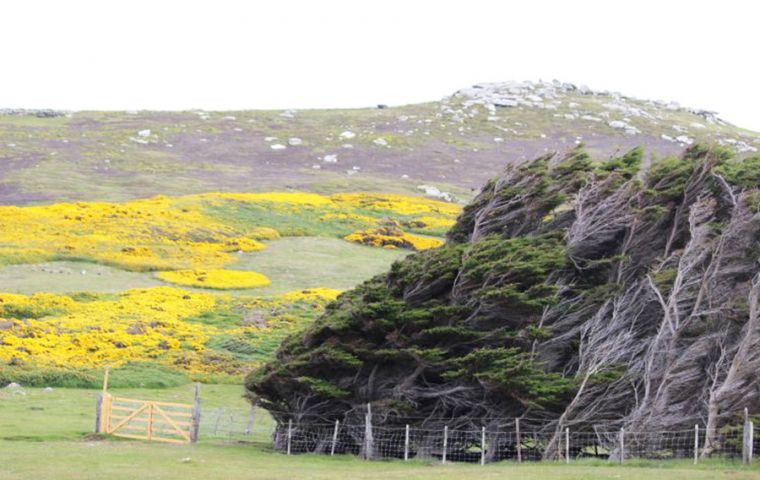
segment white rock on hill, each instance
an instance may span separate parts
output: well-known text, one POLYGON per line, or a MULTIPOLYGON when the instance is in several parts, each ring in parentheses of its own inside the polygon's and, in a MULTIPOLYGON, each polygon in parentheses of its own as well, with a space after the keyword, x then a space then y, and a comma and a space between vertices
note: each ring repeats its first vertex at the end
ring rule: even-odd
POLYGON ((301 139, 297 137, 291 137, 290 139, 289 137, 288 144, 291 146, 297 146, 302 145, 303 142, 302 139, 301 139))
POLYGON ((337 159, 337 154, 328 154, 323 157, 323 161, 326 163, 337 163, 338 157, 337 159))
POLYGON ((144 129, 137 132, 138 136, 143 137, 147 137, 151 135, 151 130, 149 129, 144 129))
POLYGON ((455 197, 450 193, 441 191, 439 188, 433 186, 425 185, 418 185, 417 188, 424 191, 426 195, 437 198, 442 199, 446 201, 453 202, 455 197))

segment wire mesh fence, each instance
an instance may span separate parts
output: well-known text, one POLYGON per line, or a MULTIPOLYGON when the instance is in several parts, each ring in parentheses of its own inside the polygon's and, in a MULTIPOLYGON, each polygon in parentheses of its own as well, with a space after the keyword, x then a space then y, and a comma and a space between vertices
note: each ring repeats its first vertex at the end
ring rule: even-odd
MULTIPOLYGON (((663 460, 689 459, 697 463, 706 457, 748 461, 752 457, 758 433, 751 422, 725 425, 709 434, 701 424, 689 429, 654 431, 639 431, 596 427, 587 431, 532 426, 520 429, 514 419, 494 422, 503 426, 474 429, 428 428, 412 425, 394 426, 372 425, 366 421, 316 422, 293 419, 277 422, 266 410, 254 408, 249 411, 219 408, 204 412, 201 418, 200 437, 255 443, 288 454, 354 455, 369 459, 421 459, 451 462, 488 463, 507 460, 520 462, 549 460, 570 462, 577 459, 592 458, 607 459, 622 462, 632 459, 663 460), (511 423, 515 428, 503 428, 511 423)), ((284 418, 279 411, 278 418, 284 418)))

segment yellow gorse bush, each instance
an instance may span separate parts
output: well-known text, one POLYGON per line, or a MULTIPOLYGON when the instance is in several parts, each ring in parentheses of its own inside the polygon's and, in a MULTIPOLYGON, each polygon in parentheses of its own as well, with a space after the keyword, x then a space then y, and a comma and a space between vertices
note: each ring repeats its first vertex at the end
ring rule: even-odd
POLYGON ((6 326, 0 333, 0 359, 8 362, 19 361, 43 365, 78 367, 97 367, 105 365, 116 365, 135 360, 158 359, 170 351, 183 349, 194 351, 203 350, 205 342, 214 331, 208 327, 183 321, 183 319, 214 309, 217 301, 212 294, 196 293, 169 287, 128 290, 114 299, 77 302, 67 296, 50 294, 18 295, 0 293, 0 317, 6 326))
POLYGON ((111 365, 116 367, 132 361, 154 361, 194 373, 235 373, 252 366, 211 349, 209 342, 216 338, 233 335, 254 335, 249 341, 251 347, 266 343, 269 337, 280 338, 298 326, 300 320, 282 308, 301 303, 318 312, 339 294, 337 290, 320 288, 295 291, 271 297, 239 298, 210 293, 198 293, 171 287, 126 290, 114 298, 104 295, 89 301, 77 301, 68 296, 43 293, 28 295, 0 293, 0 361, 53 367, 96 368, 111 365), (244 314, 239 326, 225 327, 193 321, 197 317, 217 311, 226 311, 233 307, 246 311, 262 309, 275 313, 262 324, 246 323, 244 314))
POLYGON ((435 248, 442 246, 444 242, 437 238, 426 237, 410 234, 393 227, 384 227, 373 230, 358 231, 344 237, 347 241, 375 247, 388 248, 410 248, 419 251, 435 248))
POLYGON ((216 289, 243 289, 260 287, 269 285, 272 282, 264 275, 256 272, 246 271, 239 271, 218 269, 216 270, 188 270, 168 271, 158 272, 156 275, 158 278, 168 282, 180 285, 216 289))
POLYGON ((0 244, 11 250, 0 252, 14 255, 6 258, 6 262, 14 261, 14 257, 33 255, 38 261, 58 258, 91 260, 132 270, 152 270, 186 268, 205 266, 222 266, 233 261, 230 252, 260 250, 264 246, 251 237, 243 237, 233 229, 206 216, 191 207, 175 208, 174 200, 164 197, 121 203, 61 203, 48 206, 26 207, 0 207, 0 244))
MULTIPOLYGON (((162 196, 120 203, 92 202, 65 203, 28 207, 0 206, 0 264, 38 262, 59 259, 68 259, 94 261, 136 271, 219 269, 235 261, 234 252, 250 252, 265 248, 260 241, 277 238, 281 234, 277 220, 267 215, 273 213, 286 218, 290 215, 304 215, 334 227, 330 234, 342 236, 348 231, 378 228, 387 217, 393 217, 413 229, 437 228, 452 221, 461 209, 458 205, 422 198, 391 194, 354 193, 327 196, 308 193, 210 193, 172 198, 162 196), (259 206, 262 215, 252 218, 234 218, 234 213, 224 211, 231 205, 238 207, 259 206)), ((304 229, 296 234, 321 234, 304 229)))

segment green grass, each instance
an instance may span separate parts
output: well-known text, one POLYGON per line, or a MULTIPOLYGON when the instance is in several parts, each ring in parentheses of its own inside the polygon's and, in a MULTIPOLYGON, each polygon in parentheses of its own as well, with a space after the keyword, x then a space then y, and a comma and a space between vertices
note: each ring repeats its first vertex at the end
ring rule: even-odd
MULTIPOLYGON (((347 289, 375 275, 387 270, 393 261, 407 255, 409 251, 380 249, 353 244, 337 238, 309 237, 290 237, 268 242, 265 250, 248 254, 240 254, 238 261, 228 268, 258 271, 268 276, 273 281, 271 286, 234 292, 252 295, 266 295, 307 288, 321 287, 347 289)), ((0 283, 2 291, 15 293, 30 294, 41 291, 55 293, 89 292, 100 293, 116 293, 129 289, 169 285, 157 279, 150 273, 132 272, 88 262, 59 261, 36 264, 23 264, 0 267, 0 283)))
MULTIPOLYGON (((7 480, 38 478, 73 479, 196 479, 349 479, 456 479, 467 478, 535 480, 544 479, 620 479, 624 480, 653 479, 726 479, 739 480, 760 479, 760 470, 756 467, 744 467, 734 462, 710 461, 695 467, 688 461, 630 461, 621 466, 598 460, 573 461, 569 466, 555 463, 521 464, 502 462, 483 466, 468 464, 440 464, 435 461, 384 461, 368 462, 352 456, 293 455, 289 457, 263 446, 272 420, 261 411, 254 426, 256 444, 231 442, 208 436, 208 429, 203 430, 200 442, 195 445, 177 446, 93 437, 90 433, 94 419, 95 390, 57 389, 46 393, 42 389, 28 388, 25 395, 14 394, 8 389, 0 389, 0 478, 7 480)), ((220 406, 239 417, 246 414, 249 408, 242 396, 242 387, 238 385, 205 385, 201 388, 204 420, 207 426, 220 406)), ((166 389, 113 389, 112 393, 122 396, 177 402, 191 402, 194 388, 189 384, 166 389)))
POLYGON ((230 268, 257 271, 268 276, 272 282, 270 286, 249 291, 249 293, 272 294, 306 288, 322 287, 346 289, 387 270, 392 262, 408 254, 408 251, 382 249, 353 244, 340 239, 313 237, 292 237, 268 242, 266 250, 240 255, 239 260, 230 268))
POLYGON ((28 264, 10 265, 0 268, 0 284, 4 292, 30 294, 37 292, 62 293, 80 292, 115 293, 134 288, 141 288, 164 285, 163 282, 146 273, 132 272, 89 262, 58 261, 35 264, 28 264))
POLYGON ((5 480, 37 478, 74 479, 176 479, 181 480, 207 478, 212 479, 255 479, 259 480, 290 479, 350 479, 363 480, 378 479, 429 480, 466 478, 532 480, 557 479, 569 480, 592 479, 650 480, 655 479, 681 480, 714 479, 750 480, 760 478, 760 472, 720 464, 696 468, 683 464, 660 467, 656 465, 623 467, 581 463, 568 466, 560 464, 517 464, 501 463, 484 466, 459 464, 442 465, 432 462, 417 461, 369 462, 353 457, 333 457, 312 455, 286 456, 280 453, 269 452, 250 445, 210 443, 179 447, 128 442, 90 441, 45 443, 44 461, 40 461, 41 445, 28 442, 0 442, 0 460, 5 480))

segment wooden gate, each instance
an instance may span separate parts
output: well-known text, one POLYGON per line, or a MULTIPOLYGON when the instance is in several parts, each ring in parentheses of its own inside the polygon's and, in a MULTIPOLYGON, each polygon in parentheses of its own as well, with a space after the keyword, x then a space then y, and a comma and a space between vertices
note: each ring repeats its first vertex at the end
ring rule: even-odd
POLYGON ((199 389, 196 385, 196 398, 195 405, 124 398, 112 395, 107 391, 108 379, 108 372, 106 370, 103 393, 99 401, 98 416, 96 431, 126 438, 142 440, 182 444, 197 441, 200 413, 199 389))

